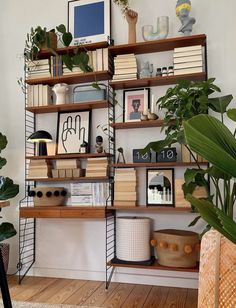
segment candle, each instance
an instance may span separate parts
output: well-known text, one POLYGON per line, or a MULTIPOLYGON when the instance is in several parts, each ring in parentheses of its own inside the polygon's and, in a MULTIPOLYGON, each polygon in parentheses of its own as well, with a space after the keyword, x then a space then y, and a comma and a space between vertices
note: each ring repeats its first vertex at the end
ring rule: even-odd
POLYGON ((155 99, 153 94, 152 95, 151 109, 151 113, 155 113, 155 99))

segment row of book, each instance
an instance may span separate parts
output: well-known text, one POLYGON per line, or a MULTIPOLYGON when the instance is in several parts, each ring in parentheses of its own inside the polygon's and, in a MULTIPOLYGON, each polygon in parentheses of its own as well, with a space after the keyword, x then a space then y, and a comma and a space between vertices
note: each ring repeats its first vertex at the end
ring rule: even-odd
POLYGON ((27 90, 27 106, 29 107, 44 106, 51 105, 53 101, 53 99, 52 90, 50 86, 41 84, 36 84, 38 85, 28 85, 27 90))
POLYGON ((193 46, 176 48, 174 50, 174 75, 190 74, 195 73, 199 73, 203 72, 203 50, 201 45, 197 45, 193 46))
POLYGON ((115 170, 114 183, 114 206, 136 206, 137 204, 137 177, 136 170, 133 168, 120 168, 115 170))
POLYGON ((51 72, 50 63, 49 59, 40 59, 38 60, 32 61, 28 61, 27 63, 27 67, 28 79, 46 78, 51 77, 51 72))
POLYGON ((51 166, 47 160, 45 159, 40 159, 38 160, 30 160, 28 168, 28 177, 29 179, 34 178, 50 178, 51 176, 51 166))
POLYGON ((118 55, 115 57, 114 58, 114 72, 113 79, 114 81, 129 80, 136 80, 137 78, 138 71, 137 62, 136 58, 134 54, 128 54, 124 55, 118 55))
POLYGON ((103 157, 101 158, 88 158, 87 160, 86 173, 86 177, 106 177, 108 173, 108 159, 107 157, 103 157))
POLYGON ((84 169, 81 169, 80 166, 80 161, 76 159, 59 159, 55 161, 54 169, 52 169, 52 177, 55 178, 76 178, 83 177, 84 175, 84 169))
POLYGON ((71 205, 74 206, 105 206, 107 201, 109 198, 109 184, 107 183, 71 183, 70 187, 71 193, 71 205))

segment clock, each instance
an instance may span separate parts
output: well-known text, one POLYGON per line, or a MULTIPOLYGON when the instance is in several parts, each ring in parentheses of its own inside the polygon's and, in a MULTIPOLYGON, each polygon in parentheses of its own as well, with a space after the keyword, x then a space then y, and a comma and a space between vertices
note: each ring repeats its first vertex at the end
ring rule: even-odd
POLYGON ((144 163, 151 162, 151 153, 149 152, 142 154, 141 153, 141 149, 134 149, 133 152, 133 163, 144 163))
POLYGON ((157 153, 156 160, 158 162, 176 162, 177 158, 177 152, 175 147, 171 147, 173 148, 166 148, 161 151, 157 153))

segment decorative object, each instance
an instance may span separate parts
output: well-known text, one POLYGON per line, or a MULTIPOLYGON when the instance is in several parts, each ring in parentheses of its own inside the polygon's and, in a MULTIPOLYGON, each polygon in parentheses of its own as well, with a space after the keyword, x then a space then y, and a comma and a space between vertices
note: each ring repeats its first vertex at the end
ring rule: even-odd
POLYGON ((58 119, 57 142, 57 146, 56 153, 59 154, 80 153, 85 151, 85 153, 89 152, 90 134, 90 123, 91 111, 81 111, 79 112, 62 112, 58 114, 58 119))
POLYGON ((123 93, 123 111, 124 109, 123 120, 124 122, 139 121, 141 120, 141 113, 147 114, 147 111, 149 107, 150 94, 150 90, 149 88, 145 88, 143 89, 125 90, 123 93))
POLYGON ((150 64, 148 60, 147 62, 145 62, 143 66, 142 66, 140 71, 139 73, 139 77, 140 79, 144 78, 148 78, 152 77, 153 69, 153 64, 150 64))
POLYGON ((128 9, 125 13, 126 19, 128 23, 128 44, 135 44, 136 42, 136 26, 138 18, 138 13, 130 9, 128 9))
POLYGON ((171 147, 173 148, 165 148, 161 151, 157 153, 156 157, 156 161, 159 162, 176 162, 177 160, 177 152, 175 147, 171 147))
POLYGON ((96 146, 95 144, 96 152, 99 153, 103 153, 103 145, 102 147, 103 141, 103 137, 101 136, 97 136, 96 139, 96 146))
POLYGON ((103 100, 107 99, 107 89, 106 85, 101 84, 97 84, 98 86, 99 87, 95 88, 91 85, 83 86, 85 85, 80 86, 82 85, 76 86, 73 90, 73 102, 76 103, 84 102, 97 101, 103 100))
POLYGON ((93 43, 99 42, 106 41, 110 38, 110 0, 76 0, 68 2, 68 28, 74 37, 73 41, 74 45, 93 43))
POLYGON ((63 83, 58 83, 57 85, 56 83, 52 89, 56 96, 56 105, 65 104, 66 104, 66 97, 67 93, 69 90, 69 86, 67 84, 63 83))
POLYGON ((168 75, 167 68, 168 67, 162 67, 162 76, 165 77, 168 75))
POLYGON ((147 201, 147 205, 150 206, 156 206, 154 205, 163 206, 174 206, 174 169, 147 169, 147 183, 146 187, 147 201))
POLYGON ((126 261, 133 261, 140 262, 150 260, 151 256, 150 251, 150 235, 151 219, 146 217, 117 217, 116 234, 116 255, 118 259, 126 261))
POLYGON ((140 117, 141 121, 147 121, 148 120, 148 116, 146 113, 145 115, 143 111, 141 114, 141 119, 140 117))
POLYGON ((120 163, 121 163, 125 164, 126 162, 125 163, 124 151, 122 147, 120 147, 116 150, 118 151, 117 164, 120 163))
POLYGON ((38 188, 34 188, 29 191, 29 197, 33 197, 34 205, 35 206, 58 206, 65 205, 65 204, 67 193, 66 189, 63 187, 36 187, 38 188))
POLYGON ((161 68, 157 68, 156 73, 156 77, 161 77, 162 75, 162 69, 161 68))
POLYGON ((113 1, 116 5, 121 6, 121 10, 124 15, 125 13, 129 8, 130 10, 129 0, 113 0, 113 1))
POLYGON ((195 18, 191 17, 189 17, 189 14, 191 10, 191 1, 189 0, 179 0, 177 1, 176 10, 176 14, 179 18, 182 24, 182 25, 179 30, 179 32, 181 32, 186 36, 191 35, 193 24, 195 24, 196 20, 195 18))
POLYGON ((169 28, 169 17, 167 16, 162 16, 157 18, 157 32, 154 33, 153 26, 151 25, 145 25, 142 27, 142 31, 143 39, 146 41, 156 40, 160 39, 164 39, 168 36, 169 28))
POLYGON ((46 131, 42 130, 40 130, 33 133, 29 136, 27 140, 30 142, 37 143, 38 143, 38 155, 41 156, 47 156, 47 147, 46 143, 48 142, 52 142, 52 138, 51 134, 46 131))
POLYGON ((147 152, 143 154, 139 151, 141 151, 141 149, 134 149, 133 152, 133 163, 147 163, 151 162, 151 153, 149 152, 147 152))
POLYGON ((168 69, 168 76, 173 76, 174 74, 174 67, 173 66, 169 66, 168 69))
POLYGON ((164 230, 159 230, 154 232, 154 238, 151 242, 152 246, 156 247, 156 252, 159 264, 164 266, 173 267, 189 268, 196 267, 200 248, 199 241, 199 234, 194 232, 181 230, 166 229, 164 230))
POLYGON ((157 120, 159 118, 158 115, 154 114, 156 113, 151 113, 148 109, 147 118, 148 116, 148 120, 157 120))

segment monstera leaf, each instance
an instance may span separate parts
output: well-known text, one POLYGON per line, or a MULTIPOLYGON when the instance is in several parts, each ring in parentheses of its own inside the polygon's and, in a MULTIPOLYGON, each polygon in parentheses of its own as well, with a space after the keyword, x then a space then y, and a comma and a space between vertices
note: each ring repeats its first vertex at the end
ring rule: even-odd
POLYGON ((5 222, 1 224, 0 225, 0 242, 7 239, 12 237, 12 236, 16 235, 17 232, 16 231, 13 225, 13 224, 5 222))
POLYGON ((0 177, 0 200, 7 200, 14 197, 18 194, 19 190, 19 185, 13 183, 13 182, 10 178, 6 177, 0 177))

